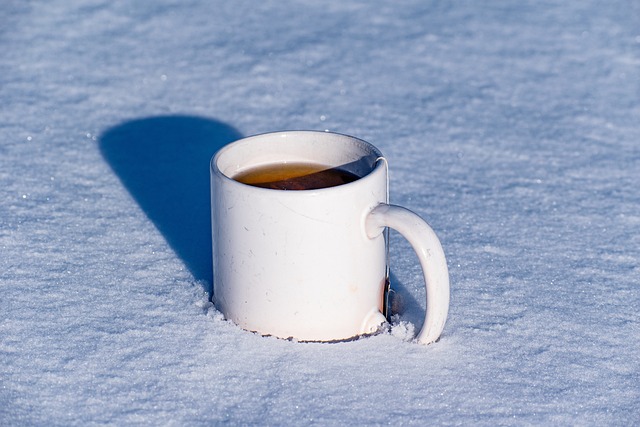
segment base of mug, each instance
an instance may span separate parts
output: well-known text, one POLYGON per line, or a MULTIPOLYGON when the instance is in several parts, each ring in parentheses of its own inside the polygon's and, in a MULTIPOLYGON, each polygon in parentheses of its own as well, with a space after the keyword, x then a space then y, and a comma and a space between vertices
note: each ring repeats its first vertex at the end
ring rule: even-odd
POLYGON ((282 337, 270 334, 266 334, 243 328, 239 326, 229 319, 224 319, 226 320, 243 330, 266 338, 275 338, 287 341, 302 343, 322 343, 331 344, 351 342, 361 339, 377 335, 385 331, 385 326, 389 325, 387 320, 381 313, 377 312, 380 317, 372 316, 368 318, 373 319, 381 320, 380 322, 374 325, 370 324, 367 331, 345 338, 325 340, 309 339, 302 339, 291 336, 289 337, 282 337))

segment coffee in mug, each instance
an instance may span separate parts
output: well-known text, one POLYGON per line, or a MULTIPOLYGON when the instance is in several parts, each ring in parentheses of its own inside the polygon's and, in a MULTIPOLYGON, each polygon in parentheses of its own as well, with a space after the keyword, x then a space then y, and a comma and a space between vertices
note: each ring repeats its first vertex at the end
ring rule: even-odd
POLYGON ((328 188, 352 182, 359 178, 359 176, 342 168, 310 163, 295 163, 287 163, 269 164, 256 167, 250 169, 233 176, 234 180, 253 186, 281 190, 311 190, 315 189, 328 188))

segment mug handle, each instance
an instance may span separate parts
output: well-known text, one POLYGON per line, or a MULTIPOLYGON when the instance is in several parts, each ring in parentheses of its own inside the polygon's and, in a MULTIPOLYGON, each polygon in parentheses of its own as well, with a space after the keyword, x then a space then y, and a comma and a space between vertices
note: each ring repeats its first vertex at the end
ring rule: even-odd
POLYGON ((374 238, 380 235, 387 226, 399 232, 412 246, 418 257, 424 274, 426 290, 426 308, 425 319, 421 330, 416 337, 417 341, 423 344, 430 344, 438 339, 444 327, 448 313, 450 294, 448 269, 443 249, 439 240, 432 228, 420 217, 412 211, 396 205, 380 204, 369 213, 366 219, 366 232, 369 238, 374 238))

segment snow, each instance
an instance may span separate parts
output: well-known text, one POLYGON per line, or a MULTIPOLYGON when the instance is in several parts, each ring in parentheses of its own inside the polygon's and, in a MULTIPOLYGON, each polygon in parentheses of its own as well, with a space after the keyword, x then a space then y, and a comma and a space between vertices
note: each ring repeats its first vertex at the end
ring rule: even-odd
POLYGON ((218 424, 319 425, 631 425, 640 421, 640 145, 640 3, 631 0, 450 2, 412 1, 383 4, 349 1, 218 2, 202 1, 109 2, 105 0, 9 2, 0 4, 0 424, 5 425, 213 425, 218 424), (426 306, 419 264, 407 243, 396 233, 391 234, 391 262, 398 314, 387 332, 340 344, 301 343, 257 336, 226 322, 207 300, 211 285, 207 162, 217 148, 241 136, 282 129, 326 129, 358 136, 378 146, 389 157, 392 202, 410 208, 426 218, 439 235, 448 258, 452 287, 450 315, 441 340, 427 347, 412 342, 426 306))

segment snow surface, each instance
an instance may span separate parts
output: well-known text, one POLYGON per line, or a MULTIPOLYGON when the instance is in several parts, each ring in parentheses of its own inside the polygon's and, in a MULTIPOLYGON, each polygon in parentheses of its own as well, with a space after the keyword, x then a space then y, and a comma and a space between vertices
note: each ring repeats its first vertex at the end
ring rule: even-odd
POLYGON ((215 424, 324 425, 630 425, 640 422, 640 1, 408 1, 383 3, 345 1, 216 2, 203 0, 138 2, 4 0, 0 12, 0 425, 211 425, 215 424), (440 342, 426 347, 411 342, 424 314, 424 290, 417 260, 406 242, 393 232, 391 260, 399 314, 385 333, 340 344, 305 344, 253 335, 229 323, 207 301, 211 284, 207 162, 216 149, 241 136, 282 129, 328 129, 361 137, 377 145, 390 160, 392 202, 406 206, 426 218, 440 236, 449 261, 452 287, 450 316, 440 342))

